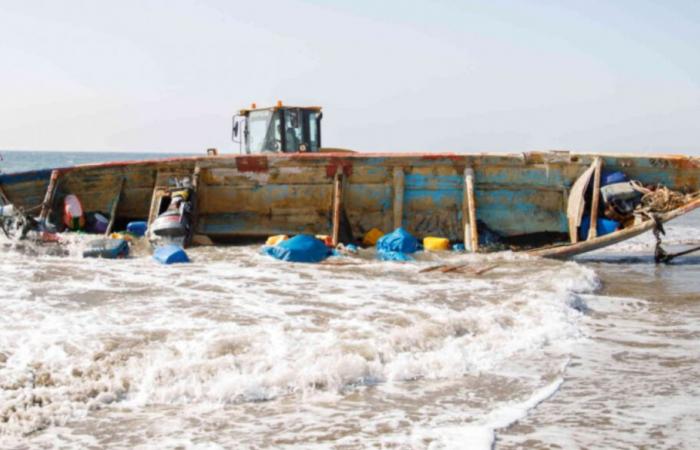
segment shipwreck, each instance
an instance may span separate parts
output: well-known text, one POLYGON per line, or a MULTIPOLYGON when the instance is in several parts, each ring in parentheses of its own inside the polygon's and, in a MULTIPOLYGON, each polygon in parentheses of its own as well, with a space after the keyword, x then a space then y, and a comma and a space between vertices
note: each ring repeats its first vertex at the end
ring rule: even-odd
POLYGON ((64 228, 65 201, 68 196, 78 196, 84 212, 98 212, 109 220, 108 232, 139 220, 147 222, 148 238, 180 238, 184 245, 228 243, 241 238, 263 238, 271 235, 320 234, 330 236, 330 244, 360 242, 367 231, 403 228, 420 239, 436 235, 464 245, 466 251, 483 252, 510 249, 547 257, 566 258, 613 244, 660 227, 663 223, 700 207, 700 159, 686 156, 576 153, 567 151, 550 151, 507 154, 417 153, 369 153, 321 147, 321 107, 278 106, 242 110, 233 120, 233 138, 240 148, 240 154, 220 155, 214 150, 200 156, 90 164, 0 175, 0 199, 27 228, 64 228))

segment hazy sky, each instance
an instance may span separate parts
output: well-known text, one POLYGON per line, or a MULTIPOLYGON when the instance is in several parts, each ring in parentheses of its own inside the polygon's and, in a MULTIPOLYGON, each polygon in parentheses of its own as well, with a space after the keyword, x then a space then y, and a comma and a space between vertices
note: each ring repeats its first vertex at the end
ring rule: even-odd
POLYGON ((700 153, 700 1, 376 1, 362 0, 340 1, 18 1, 0 0, 0 149, 165 151, 200 152, 211 146, 230 153, 238 149, 230 140, 231 115, 252 103, 271 106, 278 98, 289 104, 323 105, 323 145, 363 150, 412 151, 519 151, 542 149, 700 153))

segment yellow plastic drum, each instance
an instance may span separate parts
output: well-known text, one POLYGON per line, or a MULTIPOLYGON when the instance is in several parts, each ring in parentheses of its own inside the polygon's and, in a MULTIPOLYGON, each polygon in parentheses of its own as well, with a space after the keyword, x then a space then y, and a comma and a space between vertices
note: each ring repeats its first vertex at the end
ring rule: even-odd
POLYGON ((372 246, 376 245, 376 243, 384 234, 382 231, 376 228, 371 228, 365 235, 363 239, 363 245, 368 246, 372 246))
POLYGON ((285 240, 289 239, 290 238, 286 235, 277 235, 273 236, 270 236, 266 241, 266 245, 270 246, 274 246, 285 240))
POLYGON ((441 251, 449 249, 449 239, 445 238, 435 237, 424 237, 423 242, 424 250, 429 251, 441 251))
POLYGON ((133 240, 133 236, 128 233, 114 232, 110 234, 110 238, 115 239, 122 239, 127 241, 128 242, 132 242, 133 240))

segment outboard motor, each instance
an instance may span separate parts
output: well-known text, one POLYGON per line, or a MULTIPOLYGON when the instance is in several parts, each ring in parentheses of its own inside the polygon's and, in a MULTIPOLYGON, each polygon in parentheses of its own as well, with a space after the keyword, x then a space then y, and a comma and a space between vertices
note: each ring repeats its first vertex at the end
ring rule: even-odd
POLYGON ((193 191, 189 178, 176 183, 176 188, 170 192, 170 202, 165 211, 158 215, 151 226, 152 233, 158 240, 167 241, 167 243, 177 243, 183 246, 190 233, 192 221, 192 199, 193 191))
POLYGON ((634 210, 641 200, 642 195, 634 187, 629 181, 615 183, 609 184, 600 188, 600 192, 605 210, 605 216, 614 220, 622 222, 627 218, 631 216, 634 210))

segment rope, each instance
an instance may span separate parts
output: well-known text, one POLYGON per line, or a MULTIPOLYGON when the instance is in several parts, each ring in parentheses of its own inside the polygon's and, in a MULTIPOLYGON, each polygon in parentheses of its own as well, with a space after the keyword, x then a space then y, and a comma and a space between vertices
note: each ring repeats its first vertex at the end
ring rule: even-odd
POLYGON ((665 186, 659 185, 651 188, 643 186, 639 181, 631 181, 632 187, 637 191, 641 193, 642 197, 640 203, 640 210, 649 213, 661 213, 668 212, 683 206, 692 201, 700 196, 700 192, 696 192, 691 194, 684 194, 680 192, 671 190, 665 186))
POLYGON ((662 242, 661 235, 665 235, 665 231, 662 224, 657 217, 650 215, 651 219, 654 223, 653 233, 656 240, 654 258, 656 264, 662 263, 667 264, 677 257, 700 251, 700 245, 677 253, 667 253, 662 247, 662 242))
POLYGON ((656 240, 655 247, 654 258, 656 264, 663 263, 668 263, 670 260, 669 255, 662 247, 662 242, 661 235, 665 235, 665 231, 662 224, 655 215, 648 215, 654 223, 653 234, 656 240))

